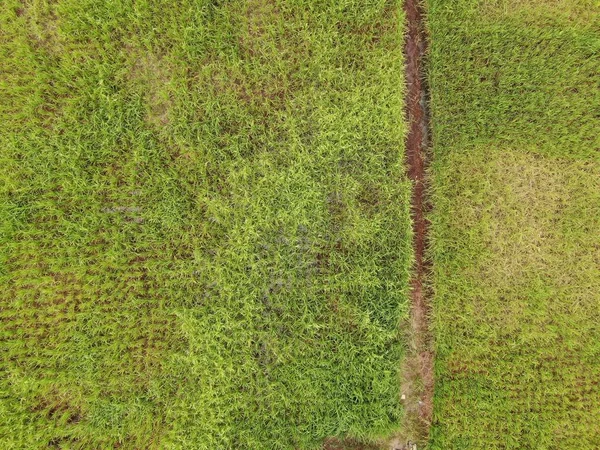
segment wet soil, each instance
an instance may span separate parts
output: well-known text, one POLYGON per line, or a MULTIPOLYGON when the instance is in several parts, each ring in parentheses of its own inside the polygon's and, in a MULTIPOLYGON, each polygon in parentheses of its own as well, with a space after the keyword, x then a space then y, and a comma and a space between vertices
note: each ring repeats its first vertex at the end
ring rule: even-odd
POLYGON ((432 342, 429 326, 430 308, 430 293, 426 281, 430 272, 430 263, 425 256, 428 240, 429 222, 426 215, 431 208, 427 195, 428 188, 426 175, 428 162, 429 129, 428 124, 428 97, 427 86, 423 68, 427 45, 427 41, 424 28, 422 7, 419 0, 405 0, 405 10, 407 22, 407 33, 405 45, 405 54, 407 89, 406 112, 409 125, 409 131, 406 142, 406 158, 408 175, 413 184, 411 207, 413 223, 413 242, 415 258, 411 283, 411 314, 410 347, 404 372, 403 393, 407 415, 415 416, 407 419, 412 422, 419 439, 426 439, 432 418, 433 408, 433 391, 434 387, 432 342))

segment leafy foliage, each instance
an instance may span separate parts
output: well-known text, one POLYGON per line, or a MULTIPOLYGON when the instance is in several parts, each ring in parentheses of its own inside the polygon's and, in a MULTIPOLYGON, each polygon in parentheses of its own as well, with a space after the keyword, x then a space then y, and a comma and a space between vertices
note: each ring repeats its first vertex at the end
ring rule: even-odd
POLYGON ((409 186, 402 165, 404 126, 403 120, 402 15, 398 2, 252 0, 227 2, 203 0, 141 2, 72 0, 23 2, 8 0, 0 12, 0 147, 0 190, 2 210, 0 315, 2 319, 0 375, 0 441, 2 448, 314 448, 327 436, 373 439, 393 431, 400 414, 397 371, 403 349, 398 324, 407 316, 407 281, 410 264, 409 186))
POLYGON ((434 327, 437 348, 435 410, 431 447, 437 449, 596 448, 600 446, 600 338, 598 305, 600 301, 600 248, 597 243, 600 226, 600 122, 598 114, 600 103, 600 10, 597 2, 581 1, 428 1, 431 40, 430 69, 434 163, 431 168, 433 204, 431 257, 433 261, 434 327))

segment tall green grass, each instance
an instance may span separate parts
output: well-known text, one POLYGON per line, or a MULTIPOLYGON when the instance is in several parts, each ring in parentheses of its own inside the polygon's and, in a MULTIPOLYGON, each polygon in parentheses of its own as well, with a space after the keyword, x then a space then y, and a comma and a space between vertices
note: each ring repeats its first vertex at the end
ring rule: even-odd
POLYGON ((403 345, 397 324, 407 316, 407 281, 410 263, 409 187, 402 165, 404 126, 403 120, 402 11, 397 1, 191 1, 5 1, 0 12, 0 136, 1 272, 0 446, 5 449, 88 448, 315 448, 328 436, 372 439, 391 433, 400 418, 398 369, 403 345))
POLYGON ((431 449, 583 449, 600 448, 600 308, 600 114, 600 5, 593 0, 519 1, 427 1, 431 48, 429 57, 434 161, 431 168, 433 204, 430 257, 433 261, 434 314, 433 324, 437 346, 435 410, 431 449))

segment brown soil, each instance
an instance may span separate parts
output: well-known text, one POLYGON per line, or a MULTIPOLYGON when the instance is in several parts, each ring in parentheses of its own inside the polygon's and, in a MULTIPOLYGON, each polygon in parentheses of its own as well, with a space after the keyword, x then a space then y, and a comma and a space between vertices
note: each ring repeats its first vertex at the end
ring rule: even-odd
POLYGON ((423 23, 423 15, 419 0, 405 0, 405 9, 408 30, 405 46, 407 93, 406 115, 410 125, 406 143, 406 157, 408 168, 408 176, 413 183, 412 202, 411 206, 413 223, 413 242, 415 254, 415 260, 411 285, 411 321, 409 335, 410 346, 403 371, 403 382, 402 391, 406 413, 406 431, 415 435, 406 437, 419 441, 427 439, 433 411, 433 390, 434 386, 432 341, 429 328, 430 304, 429 300, 430 294, 426 282, 430 269, 430 263, 425 257, 428 240, 429 221, 426 216, 431 207, 427 197, 427 181, 426 177, 428 138, 427 89, 422 70, 427 45, 423 23))

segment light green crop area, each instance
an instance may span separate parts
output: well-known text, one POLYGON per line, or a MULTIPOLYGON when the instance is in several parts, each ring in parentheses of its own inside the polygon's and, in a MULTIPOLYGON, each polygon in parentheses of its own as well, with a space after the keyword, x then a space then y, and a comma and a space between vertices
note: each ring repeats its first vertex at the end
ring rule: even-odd
POLYGON ((432 104, 433 162, 431 169, 433 204, 430 256, 433 262, 434 313, 433 324, 437 348, 435 410, 431 449, 591 449, 600 447, 600 10, 599 2, 583 0, 529 1, 428 0, 431 47, 429 59, 432 104))
POLYGON ((403 169, 403 15, 399 1, 228 1, 190 0, 178 1, 6 0, 0 11, 0 318, 0 446, 4 449, 178 448, 187 449, 315 448, 328 436, 353 436, 368 440, 391 433, 400 421, 399 370, 403 346, 398 325, 407 315, 407 285, 410 263, 409 185, 403 169))

